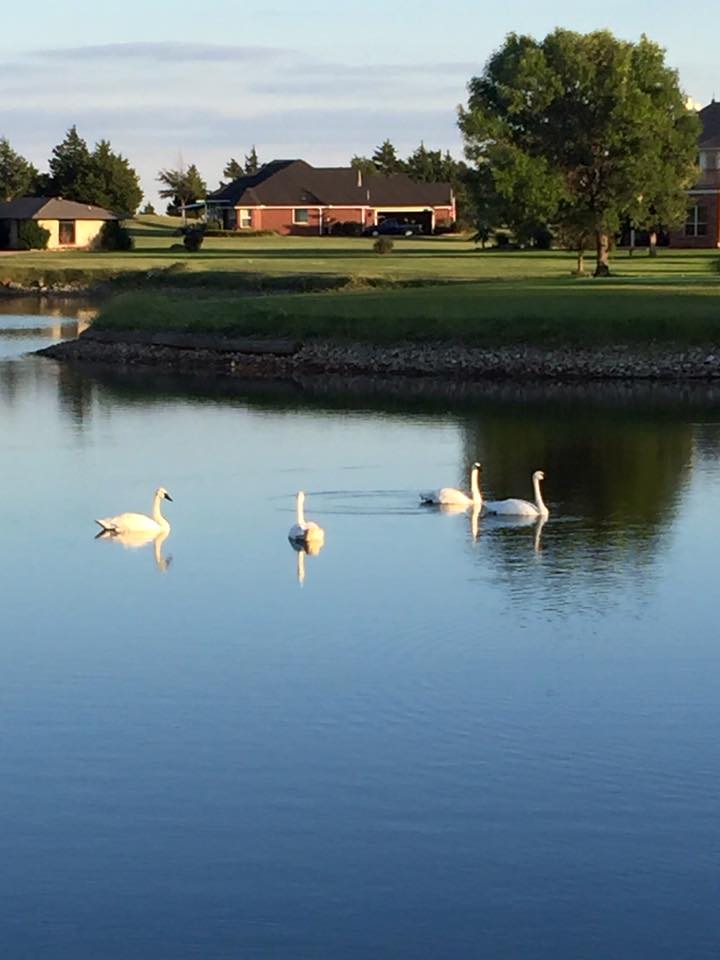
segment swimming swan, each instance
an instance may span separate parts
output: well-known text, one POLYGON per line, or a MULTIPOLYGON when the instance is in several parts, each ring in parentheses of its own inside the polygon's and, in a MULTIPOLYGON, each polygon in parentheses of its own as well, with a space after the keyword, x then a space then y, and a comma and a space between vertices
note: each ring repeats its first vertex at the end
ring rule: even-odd
POLYGON ((514 498, 498 501, 490 501, 485 503, 485 511, 489 514, 509 516, 521 516, 547 519, 549 511, 542 498, 540 491, 540 481, 545 479, 543 471, 535 471, 532 476, 535 503, 524 500, 514 498))
POLYGON ((427 505, 455 506, 463 508, 473 506, 479 509, 482 505, 482 499, 478 483, 478 477, 481 466, 478 462, 473 464, 470 476, 471 496, 455 488, 444 488, 434 491, 420 494, 421 503, 427 505))
POLYGON ((165 499, 172 502, 172 498, 164 487, 160 487, 155 491, 151 516, 137 513, 126 513, 113 517, 99 519, 95 521, 103 530, 116 535, 122 534, 145 533, 156 535, 161 532, 169 532, 171 526, 161 512, 161 501, 165 499))
POLYGON ((305 495, 303 491, 298 491, 296 498, 296 522, 291 528, 288 534, 288 539, 292 542, 296 543, 300 542, 318 549, 324 542, 325 532, 315 521, 306 521, 304 517, 304 505, 305 495))

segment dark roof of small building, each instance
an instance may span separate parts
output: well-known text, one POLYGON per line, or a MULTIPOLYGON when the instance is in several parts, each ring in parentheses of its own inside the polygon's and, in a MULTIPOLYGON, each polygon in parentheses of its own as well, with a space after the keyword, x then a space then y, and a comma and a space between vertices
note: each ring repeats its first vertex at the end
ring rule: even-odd
POLYGON ((700 148, 720 148, 720 103, 713 100, 710 104, 700 110, 698 115, 701 121, 702 127, 699 142, 700 148))
POLYGON ((0 219, 23 220, 36 219, 59 220, 111 220, 120 219, 113 213, 98 206, 83 204, 77 202, 54 197, 22 197, 9 201, 0 203, 0 219))
POLYGON ((415 206, 445 205, 451 202, 452 191, 450 183, 430 183, 414 181, 405 174, 385 175, 358 175, 358 171, 351 167, 316 168, 302 160, 292 160, 276 160, 264 165, 256 174, 241 177, 210 195, 208 199, 234 205, 301 206, 325 205, 415 206))

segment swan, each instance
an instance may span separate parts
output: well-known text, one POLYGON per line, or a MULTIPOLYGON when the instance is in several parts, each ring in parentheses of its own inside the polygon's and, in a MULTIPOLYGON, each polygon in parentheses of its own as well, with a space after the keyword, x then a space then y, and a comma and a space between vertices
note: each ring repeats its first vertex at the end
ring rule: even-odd
POLYGON ((420 494, 421 504, 459 507, 465 509, 470 506, 480 508, 482 504, 482 498, 478 483, 478 477, 481 465, 475 461, 471 471, 470 478, 471 496, 455 488, 444 488, 434 491, 420 494))
POLYGON ((304 517, 304 505, 305 495, 303 491, 299 491, 296 496, 296 523, 291 527, 287 538, 293 543, 301 542, 310 547, 317 550, 324 542, 324 530, 314 521, 306 521, 304 517))
POLYGON ((126 534, 141 534, 145 533, 155 535, 161 532, 169 532, 171 526, 161 512, 161 501, 165 499, 172 502, 172 498, 164 487, 160 487, 155 491, 151 515, 130 512, 111 517, 99 519, 95 521, 104 531, 115 535, 126 534))
POLYGON ((524 500, 514 498, 498 501, 485 501, 485 511, 489 514, 505 516, 521 516, 547 519, 549 511, 542 498, 540 490, 540 481, 545 479, 543 471, 535 471, 532 476, 535 503, 524 500))

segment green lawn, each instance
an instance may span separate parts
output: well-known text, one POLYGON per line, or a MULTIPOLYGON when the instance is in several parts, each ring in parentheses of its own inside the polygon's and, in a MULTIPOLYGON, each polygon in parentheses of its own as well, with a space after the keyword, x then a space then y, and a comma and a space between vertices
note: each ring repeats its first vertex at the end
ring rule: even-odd
MULTIPOLYGON (((178 265, 209 287, 213 276, 228 285, 233 274, 275 277, 290 277, 303 275, 374 278, 390 281, 436 281, 511 280, 568 277, 575 265, 574 254, 561 251, 479 251, 471 241, 450 236, 396 240, 395 249, 390 255, 375 255, 370 238, 274 237, 208 238, 196 255, 169 248, 182 240, 172 235, 179 222, 169 217, 139 217, 130 224, 137 248, 130 253, 54 252, 29 252, 0 258, 0 280, 25 280, 62 271, 77 280, 151 271, 178 265)), ((618 251, 611 264, 617 277, 709 277, 717 275, 718 251, 689 251, 662 249, 657 259, 650 259, 643 250, 630 259, 626 251, 618 251)))
POLYGON ((238 298, 223 296, 201 299, 155 294, 126 294, 107 303, 95 324, 106 329, 122 329, 218 331, 240 335, 283 337, 336 337, 382 342, 402 340, 458 340, 480 344, 541 343, 679 342, 694 343, 720 340, 720 284, 717 280, 665 281, 569 279, 479 283, 311 294, 293 294, 238 298))

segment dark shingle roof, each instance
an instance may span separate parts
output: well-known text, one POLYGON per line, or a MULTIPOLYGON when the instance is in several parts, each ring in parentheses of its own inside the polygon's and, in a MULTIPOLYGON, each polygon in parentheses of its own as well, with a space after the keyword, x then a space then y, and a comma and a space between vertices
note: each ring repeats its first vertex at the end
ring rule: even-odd
POLYGON ((97 206, 84 204, 59 198, 37 197, 23 197, 10 201, 0 203, 0 219, 23 220, 33 219, 64 220, 109 220, 118 219, 115 214, 103 208, 97 206))
POLYGON ((699 143, 700 148, 720 148, 720 102, 713 101, 698 113, 702 126, 699 143))
POLYGON ((271 161, 256 174, 242 177, 209 195, 209 199, 228 202, 234 205, 286 205, 291 206, 314 205, 429 206, 451 204, 451 187, 449 183, 427 183, 414 181, 404 174, 390 176, 364 175, 358 183, 358 171, 350 167, 315 168, 301 160, 271 161))

